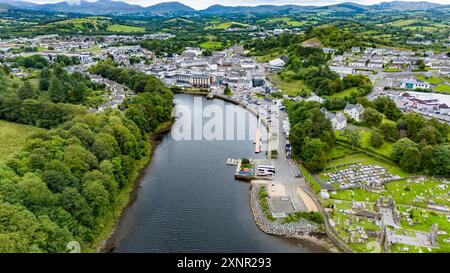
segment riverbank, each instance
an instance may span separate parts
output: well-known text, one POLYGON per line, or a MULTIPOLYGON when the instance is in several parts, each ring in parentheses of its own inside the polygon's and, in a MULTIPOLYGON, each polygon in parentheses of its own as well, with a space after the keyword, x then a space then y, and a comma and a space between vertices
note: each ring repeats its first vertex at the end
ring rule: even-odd
POLYGON ((266 234, 296 239, 307 242, 325 249, 330 252, 339 252, 332 242, 330 242, 326 234, 318 224, 310 222, 304 219, 297 222, 293 222, 286 224, 282 224, 275 221, 269 221, 263 211, 259 199, 259 191, 260 187, 256 184, 252 184, 250 191, 250 204, 254 220, 259 229, 266 234))
POLYGON ((135 172, 131 181, 133 181, 126 186, 119 195, 118 209, 114 211, 118 211, 118 217, 115 217, 114 222, 109 228, 105 228, 109 231, 105 232, 104 236, 100 236, 101 240, 97 245, 96 250, 88 251, 89 252, 112 252, 114 249, 114 244, 117 239, 117 227, 121 222, 126 212, 136 200, 139 192, 141 179, 146 173, 146 168, 152 161, 155 149, 161 141, 164 135, 170 131, 175 121, 173 118, 171 121, 161 124, 153 134, 149 138, 150 151, 146 157, 141 161, 135 172))

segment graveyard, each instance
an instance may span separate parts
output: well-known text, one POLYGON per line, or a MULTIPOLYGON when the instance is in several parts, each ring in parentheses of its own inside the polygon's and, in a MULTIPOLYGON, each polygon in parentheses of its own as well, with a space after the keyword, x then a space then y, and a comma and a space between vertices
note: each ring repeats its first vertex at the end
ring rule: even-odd
MULTIPOLYGON (((322 197, 321 202, 326 211, 334 230, 348 245, 355 252, 402 252, 413 253, 446 252, 450 251, 450 181, 442 178, 432 178, 423 176, 406 178, 390 182, 385 182, 376 187, 368 187, 330 191, 327 198, 322 197)), ((379 170, 374 167, 370 169, 366 166, 361 168, 370 171, 379 170)))

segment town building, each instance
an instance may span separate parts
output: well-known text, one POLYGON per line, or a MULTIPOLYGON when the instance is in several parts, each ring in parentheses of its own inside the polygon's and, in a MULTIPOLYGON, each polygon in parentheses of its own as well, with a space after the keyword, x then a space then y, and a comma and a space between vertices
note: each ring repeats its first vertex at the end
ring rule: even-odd
POLYGON ((417 89, 428 89, 432 86, 430 84, 426 82, 420 81, 413 79, 406 79, 401 81, 401 88, 408 89, 412 89, 410 90, 417 89))
POLYGON ((325 115, 326 119, 330 121, 332 125, 333 130, 340 130, 344 129, 347 125, 347 119, 343 113, 341 112, 336 113, 336 114, 329 112, 328 112, 326 108, 321 108, 320 111, 325 115))
POLYGON ((357 105, 347 103, 347 104, 344 109, 344 113, 348 115, 353 119, 359 122, 360 120, 361 122, 361 117, 364 111, 364 107, 360 104, 355 104, 357 105))

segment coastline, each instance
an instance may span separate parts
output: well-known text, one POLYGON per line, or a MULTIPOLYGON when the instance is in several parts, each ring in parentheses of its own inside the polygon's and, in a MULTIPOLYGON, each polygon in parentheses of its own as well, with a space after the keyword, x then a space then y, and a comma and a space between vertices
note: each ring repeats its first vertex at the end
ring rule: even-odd
POLYGON ((160 143, 162 139, 171 129, 175 121, 172 117, 172 120, 165 123, 161 124, 157 131, 149 136, 149 142, 151 146, 151 150, 145 164, 135 172, 139 173, 136 178, 130 184, 129 189, 127 192, 127 199, 124 206, 120 210, 120 215, 114 220, 114 224, 111 230, 107 236, 102 239, 96 250, 97 253, 108 253, 113 252, 115 248, 114 245, 118 238, 117 232, 117 228, 120 224, 127 210, 130 208, 137 198, 140 189, 140 185, 142 178, 147 172, 147 168, 152 162, 155 150, 155 149, 160 143))
MULTIPOLYGON (((258 213, 260 205, 254 191, 256 186, 251 184, 250 193, 250 208, 252 211, 253 219, 259 230, 267 234, 286 238, 292 240, 300 241, 328 252, 340 252, 328 237, 326 232, 320 231, 316 224, 305 221, 288 225, 294 231, 281 231, 268 228, 268 221, 265 216, 258 213)), ((130 208, 137 198, 143 176, 146 174, 147 168, 152 162, 155 149, 159 144, 166 133, 169 133, 175 121, 174 119, 164 124, 154 133, 149 138, 151 149, 147 162, 137 172, 139 173, 134 182, 130 183, 130 188, 127 192, 127 202, 120 210, 120 216, 115 219, 113 227, 110 233, 101 242, 97 248, 97 253, 110 253, 115 251, 115 244, 119 238, 117 232, 119 226, 128 209, 130 208)), ((226 97, 219 95, 215 95, 214 98, 238 105, 257 117, 259 117, 259 113, 252 108, 232 98, 226 97)), ((200 93, 180 93, 195 96, 205 96, 208 94, 200 93)), ((268 130, 267 126, 264 127, 268 130)))
POLYGON ((258 228, 263 232, 270 235, 271 235, 300 240, 311 244, 329 252, 336 253, 340 252, 334 244, 329 239, 326 232, 320 231, 320 227, 313 223, 303 220, 295 223, 291 223, 284 225, 268 221, 263 212, 260 204, 258 200, 258 186, 252 183, 250 190, 250 205, 254 221, 258 228))

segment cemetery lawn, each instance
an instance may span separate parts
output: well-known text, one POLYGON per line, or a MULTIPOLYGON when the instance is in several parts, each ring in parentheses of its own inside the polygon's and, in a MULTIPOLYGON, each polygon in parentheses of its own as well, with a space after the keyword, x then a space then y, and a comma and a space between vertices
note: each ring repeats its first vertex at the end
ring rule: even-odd
POLYGON ((39 129, 35 127, 6 121, 0 120, 0 163, 4 163, 14 155, 20 151, 25 143, 26 138, 39 129))
POLYGON ((407 179, 390 182, 385 184, 386 191, 378 193, 374 192, 369 192, 363 189, 343 190, 331 195, 331 198, 341 200, 352 201, 369 202, 373 203, 381 196, 392 196, 396 204, 409 205, 426 208, 428 207, 427 200, 433 200, 438 205, 445 205, 449 206, 450 202, 446 200, 446 196, 448 189, 442 189, 437 186, 442 185, 442 183, 436 180, 429 178, 423 184, 408 181, 407 179), (424 196, 423 201, 417 202, 413 202, 417 195, 424 196))
POLYGON ((334 168, 342 169, 343 168, 347 168, 347 165, 355 164, 360 163, 364 165, 374 165, 381 166, 387 169, 391 174, 400 176, 401 177, 406 177, 410 176, 393 163, 388 161, 382 161, 367 154, 360 152, 354 152, 356 153, 348 154, 330 161, 326 165, 326 169, 319 174, 322 179, 327 177, 322 176, 323 173, 332 172, 334 168))

